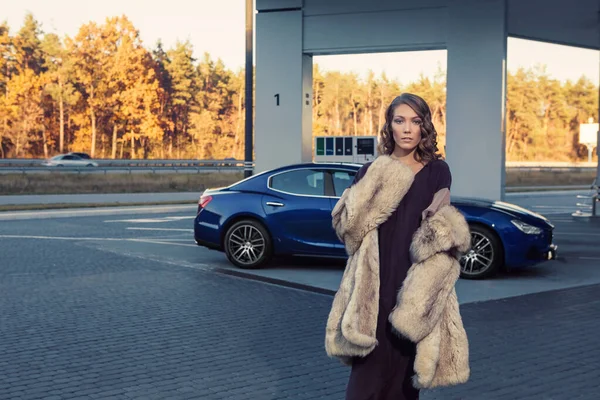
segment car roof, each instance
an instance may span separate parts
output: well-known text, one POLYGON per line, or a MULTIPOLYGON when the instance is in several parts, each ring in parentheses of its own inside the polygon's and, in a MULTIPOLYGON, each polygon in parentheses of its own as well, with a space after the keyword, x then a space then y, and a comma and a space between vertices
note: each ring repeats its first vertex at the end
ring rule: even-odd
POLYGON ((347 169, 357 170, 363 165, 358 163, 330 162, 309 162, 307 163, 302 163, 290 164, 254 174, 246 178, 227 186, 229 188, 243 189, 251 185, 258 179, 264 179, 272 175, 297 169, 310 168, 339 168, 341 167, 347 169))
POLYGON ((307 163, 300 163, 287 165, 270 170, 269 173, 281 172, 287 170, 302 168, 329 168, 348 167, 352 169, 358 169, 363 165, 359 163, 339 162, 309 162, 307 163))

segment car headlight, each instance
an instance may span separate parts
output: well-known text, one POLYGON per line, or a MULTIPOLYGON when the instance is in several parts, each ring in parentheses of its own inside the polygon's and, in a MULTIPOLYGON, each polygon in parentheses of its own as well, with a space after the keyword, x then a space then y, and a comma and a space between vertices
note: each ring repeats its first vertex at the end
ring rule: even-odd
POLYGON ((519 220, 511 220, 511 223, 517 227, 520 230, 526 234, 532 235, 536 235, 542 233, 542 229, 523 222, 519 220))

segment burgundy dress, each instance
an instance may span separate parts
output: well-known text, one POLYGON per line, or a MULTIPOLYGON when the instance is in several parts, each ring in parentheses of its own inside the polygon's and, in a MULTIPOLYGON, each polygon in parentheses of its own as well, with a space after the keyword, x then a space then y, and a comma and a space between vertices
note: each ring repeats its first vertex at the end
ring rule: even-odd
MULTIPOLYGON (((439 190, 451 187, 451 175, 448 165, 442 160, 434 160, 425 165, 415 176, 412 186, 388 220, 379 226, 380 278, 380 296, 378 320, 376 334, 378 344, 370 354, 364 357, 354 358, 345 400, 410 400, 419 398, 419 391, 412 386, 413 367, 416 350, 415 344, 393 332, 388 317, 396 303, 397 295, 411 265, 409 250, 413 234, 420 226, 423 211, 431 204, 434 194, 439 190)), ((360 180, 364 175, 370 163, 364 165, 357 174, 354 182, 360 180)))

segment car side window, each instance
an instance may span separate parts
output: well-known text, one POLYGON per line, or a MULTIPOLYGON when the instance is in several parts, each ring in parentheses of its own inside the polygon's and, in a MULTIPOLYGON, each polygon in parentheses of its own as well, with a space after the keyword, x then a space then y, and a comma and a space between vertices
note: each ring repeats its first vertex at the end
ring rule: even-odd
POLYGON ((270 187, 273 189, 293 194, 319 196, 323 196, 325 192, 324 187, 324 183, 325 175, 323 171, 310 169, 301 169, 282 173, 272 176, 270 187))
POLYGON ((336 197, 340 197, 345 189, 348 188, 353 181, 356 174, 356 172, 350 171, 333 171, 332 176, 335 195, 336 197))

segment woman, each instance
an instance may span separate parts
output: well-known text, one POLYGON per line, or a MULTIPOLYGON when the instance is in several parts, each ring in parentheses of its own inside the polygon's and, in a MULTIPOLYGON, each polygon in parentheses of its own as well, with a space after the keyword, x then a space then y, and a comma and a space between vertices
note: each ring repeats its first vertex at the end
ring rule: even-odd
POLYGON ((348 261, 328 319, 325 342, 327 353, 352 366, 346 393, 346 400, 419 399, 419 389, 451 385, 466 382, 469 376, 468 343, 461 319, 454 286, 460 272, 459 258, 470 246, 469 228, 461 213, 450 205, 451 174, 448 166, 437 152, 436 131, 432 123, 430 109, 424 100, 416 95, 406 93, 395 98, 387 109, 384 126, 380 133, 379 158, 361 167, 352 185, 345 191, 332 212, 333 224, 348 253, 348 261))

